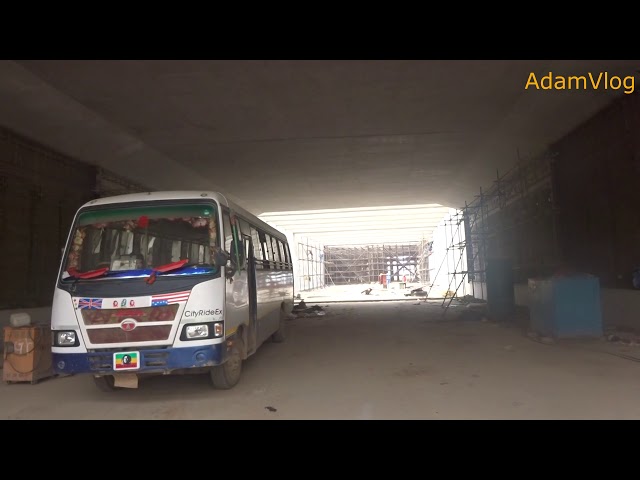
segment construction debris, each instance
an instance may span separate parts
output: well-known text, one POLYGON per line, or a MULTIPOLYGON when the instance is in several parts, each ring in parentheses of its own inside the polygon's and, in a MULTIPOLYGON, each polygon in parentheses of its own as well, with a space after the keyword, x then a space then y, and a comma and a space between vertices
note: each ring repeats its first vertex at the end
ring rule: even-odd
POLYGON ((602 339, 608 342, 616 343, 628 346, 640 346, 640 331, 635 328, 623 325, 613 326, 606 327, 602 339))
POLYGON ((427 296, 428 294, 429 293, 423 290, 424 287, 420 287, 420 288, 413 289, 408 293, 403 294, 406 296, 427 296))
POLYGON ((633 334, 624 334, 621 333, 617 334, 611 334, 606 336, 606 340, 613 343, 617 343, 631 346, 635 346, 640 345, 640 336, 633 334))
POLYGON ((307 307, 306 303, 301 299, 300 303, 294 306, 291 313, 297 318, 315 316, 322 316, 326 314, 322 306, 316 305, 311 307, 307 307))
POLYGON ((478 304, 482 304, 486 303, 486 301, 481 299, 476 298, 472 295, 464 295, 463 297, 459 297, 457 298, 460 303, 465 304, 474 304, 472 303, 478 304))

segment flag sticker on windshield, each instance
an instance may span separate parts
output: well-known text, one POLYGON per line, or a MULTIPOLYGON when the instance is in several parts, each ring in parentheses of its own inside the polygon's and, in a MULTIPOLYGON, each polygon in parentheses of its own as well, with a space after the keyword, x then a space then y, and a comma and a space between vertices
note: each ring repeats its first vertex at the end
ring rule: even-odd
POLYGON ((78 302, 78 307, 76 308, 83 309, 102 309, 102 303, 103 299, 99 298, 80 298, 78 302))
POLYGON ((165 294, 155 295, 151 296, 151 302, 152 306, 160 306, 185 301, 189 298, 190 291, 184 291, 182 292, 177 292, 165 294))

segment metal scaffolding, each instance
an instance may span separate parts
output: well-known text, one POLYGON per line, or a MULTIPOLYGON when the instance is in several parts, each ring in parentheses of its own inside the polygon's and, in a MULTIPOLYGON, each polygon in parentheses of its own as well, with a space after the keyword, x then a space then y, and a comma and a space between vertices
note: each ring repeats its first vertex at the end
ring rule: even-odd
POLYGON ((377 283, 382 275, 389 275, 392 281, 402 281, 406 278, 407 283, 420 281, 420 274, 419 263, 429 259, 422 260, 421 243, 408 243, 407 244, 352 246, 324 246, 326 283, 335 285, 377 283))
POLYGON ((478 298, 486 298, 486 272, 487 260, 493 257, 509 257, 513 262, 515 282, 526 281, 528 277, 547 274, 558 266, 557 235, 557 224, 552 177, 555 155, 546 152, 526 161, 519 159, 515 167, 503 175, 496 171, 496 179, 488 190, 481 189, 474 200, 446 219, 443 227, 446 240, 446 253, 433 278, 432 286, 445 263, 450 276, 447 292, 442 304, 446 311, 453 299, 460 296, 461 286, 465 295, 467 290, 463 286, 464 282, 470 283, 470 294, 478 298), (456 234, 461 228, 464 233, 463 238, 456 234), (450 251, 458 251, 456 255, 450 255, 450 251))
POLYGON ((295 282, 297 292, 306 291, 325 287, 323 261, 324 263, 324 251, 319 245, 306 238, 299 238, 297 241, 297 251, 298 265, 295 282))
POLYGON ((431 240, 427 241, 427 240, 423 238, 419 245, 418 252, 419 250, 418 261, 418 278, 421 283, 428 284, 430 281, 431 276, 430 273, 430 264, 429 259, 433 252, 433 241, 431 240))

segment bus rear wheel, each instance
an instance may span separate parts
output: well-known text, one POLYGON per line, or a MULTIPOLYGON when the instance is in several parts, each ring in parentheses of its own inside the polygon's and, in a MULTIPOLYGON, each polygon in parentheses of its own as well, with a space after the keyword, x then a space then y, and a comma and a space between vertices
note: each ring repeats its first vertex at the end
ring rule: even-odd
POLYGON ((285 341, 286 337, 286 325, 284 311, 282 308, 280 314, 279 326, 278 330, 271 335, 271 340, 276 343, 281 343, 285 341))
POLYGON ((240 337, 236 337, 233 341, 227 360, 223 364, 213 367, 210 372, 211 380, 214 388, 219 389, 231 389, 239 382, 242 370, 242 341, 240 337))

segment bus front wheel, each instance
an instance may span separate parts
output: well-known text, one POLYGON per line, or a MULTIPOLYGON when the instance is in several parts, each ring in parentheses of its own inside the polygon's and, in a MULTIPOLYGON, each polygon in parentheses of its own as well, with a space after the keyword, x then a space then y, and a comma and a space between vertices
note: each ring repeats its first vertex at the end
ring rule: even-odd
POLYGON ((98 389, 104 392, 110 392, 116 390, 114 377, 111 375, 105 375, 103 376, 94 376, 94 382, 98 389))
POLYGON ((228 358, 223 364, 213 367, 210 372, 211 380, 215 389, 230 389, 236 385, 240 379, 242 368, 242 339, 238 336, 232 343, 228 358))

